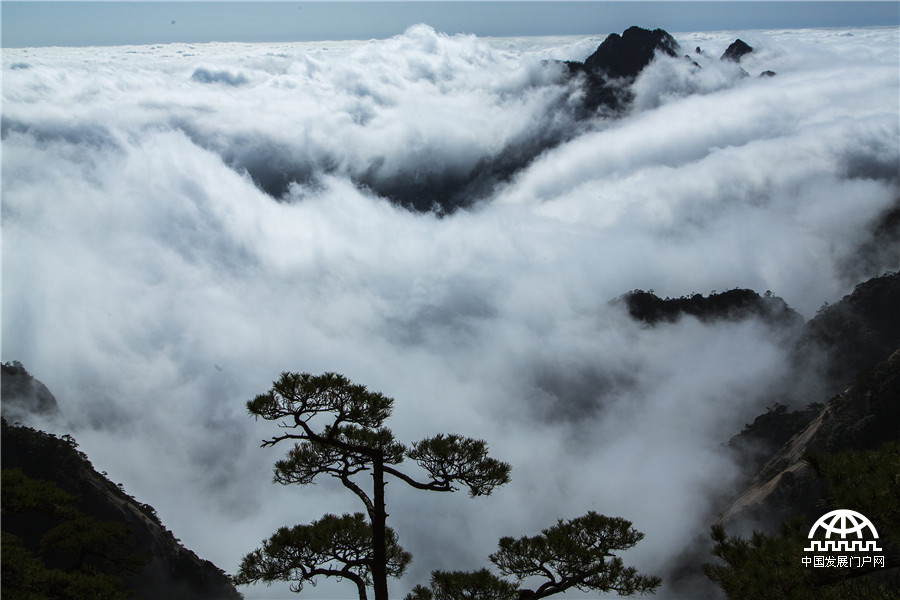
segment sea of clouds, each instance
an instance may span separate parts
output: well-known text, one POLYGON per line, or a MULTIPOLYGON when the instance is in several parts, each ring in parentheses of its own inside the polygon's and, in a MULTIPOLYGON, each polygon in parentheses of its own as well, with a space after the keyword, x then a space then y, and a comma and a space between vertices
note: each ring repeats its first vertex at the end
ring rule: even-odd
MULTIPOLYGON (((285 371, 336 371, 396 399, 391 426, 402 442, 448 431, 485 438, 493 455, 513 464, 512 482, 488 498, 418 492, 397 481, 388 485, 389 520, 415 562, 391 591, 400 597, 435 569, 480 569, 500 536, 534 534, 546 525, 593 510, 630 519, 647 536, 625 559, 643 570, 662 575, 687 543, 706 532, 711 504, 740 474, 721 445, 762 411, 787 370, 782 333, 756 320, 704 324, 692 319, 652 328, 635 323, 613 299, 637 287, 665 296, 747 287, 780 295, 807 319, 866 279, 900 267, 897 248, 871 253, 871 230, 900 197, 900 57, 897 28, 729 32, 674 35, 702 70, 681 59, 658 58, 636 81, 633 110, 621 118, 578 118, 579 86, 565 78, 557 60, 584 60, 603 38, 489 39, 444 35, 421 25, 389 40, 362 42, 4 49, 2 62, 2 359, 20 361, 57 396, 66 422, 46 425, 75 435, 96 466, 157 512, 189 548, 228 571, 278 527, 361 508, 353 495, 333 483, 287 488, 271 484, 271 465, 287 448, 259 449, 274 425, 247 418, 243 404, 285 371), (411 186, 466 203, 461 210, 410 211, 380 196, 411 186), (717 59, 738 35, 756 49, 737 67, 717 59)), ((348 598, 346 584, 320 584, 313 597, 348 598)), ((244 589, 248 598, 288 598, 286 587, 244 589)))

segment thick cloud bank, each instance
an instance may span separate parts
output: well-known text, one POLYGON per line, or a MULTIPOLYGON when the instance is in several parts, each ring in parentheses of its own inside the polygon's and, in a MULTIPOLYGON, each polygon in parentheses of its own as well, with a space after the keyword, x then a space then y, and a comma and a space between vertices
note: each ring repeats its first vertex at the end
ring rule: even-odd
MULTIPOLYGON (((705 323, 689 318, 651 328, 635 322, 612 299, 636 287, 671 296, 741 287, 772 291, 807 318, 869 277, 900 267, 897 248, 871 243, 882 220, 898 203, 898 30, 738 32, 755 49, 737 65, 717 60, 738 33, 674 35, 702 69, 680 58, 658 57, 635 82, 633 107, 621 119, 575 118, 580 91, 555 61, 586 59, 600 38, 485 39, 443 36, 421 25, 393 39, 361 43, 269 45, 222 44, 4 50, 2 107, 3 361, 19 360, 54 393, 78 440, 96 465, 157 511, 187 546, 229 571, 274 528, 358 508, 352 496, 330 483, 291 489, 271 485, 271 464, 283 452, 257 448, 269 425, 247 419, 242 405, 284 371, 336 371, 397 399, 392 427, 404 442, 445 431, 484 437, 496 456, 513 464, 513 482, 487 499, 416 492, 396 483, 387 491, 392 524, 415 559, 408 576, 392 586, 398 597, 434 569, 479 568, 501 535, 523 535, 590 510, 629 518, 647 535, 630 560, 659 575, 704 525, 711 500, 738 475, 720 445, 763 409, 766 396, 786 373, 780 332, 754 319, 705 323), (422 207, 442 187, 470 207, 445 216, 408 210, 378 195, 408 196, 422 207)), ((248 589, 247 598, 286 597, 284 588, 248 589)), ((322 597, 345 597, 345 586, 317 587, 322 597)))

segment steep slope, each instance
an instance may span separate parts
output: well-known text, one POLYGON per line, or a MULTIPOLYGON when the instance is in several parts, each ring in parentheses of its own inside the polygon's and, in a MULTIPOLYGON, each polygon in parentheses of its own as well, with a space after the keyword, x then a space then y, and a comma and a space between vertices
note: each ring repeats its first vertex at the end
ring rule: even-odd
POLYGON ((776 409, 760 417, 731 440, 729 446, 743 456, 745 465, 756 471, 731 506, 724 510, 721 521, 731 521, 739 515, 744 522, 773 526, 790 515, 810 515, 816 512, 814 504, 819 492, 803 459, 809 453, 833 453, 845 450, 869 450, 900 437, 900 320, 900 273, 894 272, 863 282, 838 302, 824 307, 807 323, 793 344, 792 369, 794 380, 813 383, 797 387, 825 395, 805 398, 815 403, 831 397, 825 406, 811 404, 804 410, 776 409))
POLYGON ((814 420, 791 438, 765 465, 749 488, 724 512, 719 521, 723 523, 739 518, 757 523, 775 523, 796 515, 815 517, 821 510, 817 503, 822 491, 822 483, 815 479, 804 457, 817 453, 831 454, 847 450, 874 450, 888 442, 900 440, 900 348, 885 360, 858 375, 851 386, 830 400, 814 420))
MULTIPOLYGON (((900 275, 891 272, 862 283, 840 301, 822 308, 808 323, 777 296, 741 289, 707 295, 693 294, 679 298, 661 298, 650 292, 634 290, 611 302, 620 305, 631 318, 649 327, 663 327, 687 317, 707 323, 754 318, 765 324, 784 347, 790 359, 790 374, 767 403, 770 408, 751 422, 725 445, 743 474, 732 494, 713 499, 717 507, 708 522, 724 525, 730 534, 746 535, 754 530, 777 531, 782 521, 797 516, 809 518, 821 516, 826 482, 817 477, 804 460, 810 452, 830 456, 841 451, 878 449, 891 440, 900 440, 900 321, 897 309, 900 305, 900 275)), ((686 597, 718 597, 716 588, 697 568, 708 560, 710 544, 708 531, 698 531, 695 540, 687 540, 682 557, 674 563, 666 578, 669 587, 686 597)))
POLYGON ((796 344, 797 369, 815 368, 815 363, 821 356, 825 377, 834 394, 847 385, 855 374, 878 363, 900 346, 900 272, 894 272, 867 281, 856 286, 853 292, 832 305, 825 305, 807 325, 804 334, 796 344))
MULTIPOLYGON (((24 426, 13 426, 2 420, 2 467, 5 473, 21 472, 27 480, 35 480, 74 497, 74 510, 90 519, 91 526, 83 534, 93 536, 103 523, 120 524, 129 534, 130 541, 119 552, 147 556, 150 560, 139 572, 130 574, 111 573, 120 578, 126 589, 145 599, 165 598, 173 600, 230 599, 241 598, 225 574, 212 563, 201 559, 178 543, 174 535, 163 526, 152 507, 136 500, 95 470, 85 454, 77 450, 77 443, 69 436, 59 437, 24 426)), ((5 556, 7 552, 7 541, 11 535, 36 556, 40 556, 47 567, 59 567, 69 561, 61 547, 41 543, 42 538, 65 521, 36 508, 10 513, 4 505, 3 526, 5 556)), ((4 588, 14 585, 4 573, 4 588)), ((15 490, 4 489, 4 494, 15 490)))

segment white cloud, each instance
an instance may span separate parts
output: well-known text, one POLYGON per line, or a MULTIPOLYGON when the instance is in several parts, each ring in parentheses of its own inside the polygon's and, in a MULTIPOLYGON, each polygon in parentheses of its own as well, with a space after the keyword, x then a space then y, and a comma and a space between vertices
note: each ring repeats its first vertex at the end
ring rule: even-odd
POLYGON ((852 38, 819 31, 753 33, 745 39, 759 50, 742 63, 748 71, 777 70, 774 79, 742 79, 716 59, 735 34, 684 34, 683 47, 704 46, 709 56, 696 78, 682 59, 655 63, 638 82, 636 110, 620 121, 576 122, 568 108, 576 93, 543 58, 583 59, 597 40, 489 40, 443 36, 419 26, 394 39, 373 43, 187 46, 6 50, 3 56, 3 360, 19 360, 55 393, 92 461, 158 513, 188 546, 227 570, 280 524, 309 521, 328 511, 355 510, 354 499, 328 485, 288 490, 269 485, 271 464, 282 452, 256 448, 270 429, 244 416, 243 401, 266 389, 282 370, 337 371, 397 399, 393 428, 404 442, 447 430, 486 438, 495 455, 514 464, 513 482, 491 498, 441 497, 390 486, 392 522, 416 560, 410 577, 395 585, 398 594, 426 578, 429 569, 478 567, 501 535, 523 535, 592 509, 632 519, 647 536, 634 558, 651 572, 679 550, 702 520, 709 491, 727 483, 734 472, 717 448, 762 408, 765 393, 782 375, 783 351, 770 330, 754 322, 712 325, 688 321, 653 329, 640 328, 607 302, 632 288, 654 288, 665 297, 739 286, 772 290, 807 315, 853 288, 843 270, 854 261, 874 219, 898 200, 897 30, 855 30, 852 38), (353 184, 351 178, 465 181, 496 157, 530 152, 549 141, 561 143, 497 189, 475 208, 442 218, 406 211, 353 184), (254 186, 251 174, 285 178, 283 202, 254 186))

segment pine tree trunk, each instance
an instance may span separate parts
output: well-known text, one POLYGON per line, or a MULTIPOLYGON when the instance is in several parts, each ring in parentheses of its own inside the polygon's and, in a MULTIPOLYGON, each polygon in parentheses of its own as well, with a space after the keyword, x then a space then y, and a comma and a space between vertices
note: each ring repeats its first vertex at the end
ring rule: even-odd
POLYGON ((386 538, 386 516, 384 489, 383 457, 377 455, 373 462, 374 495, 373 499, 374 511, 372 526, 373 538, 373 558, 372 573, 374 588, 374 600, 388 600, 387 569, 386 538))

